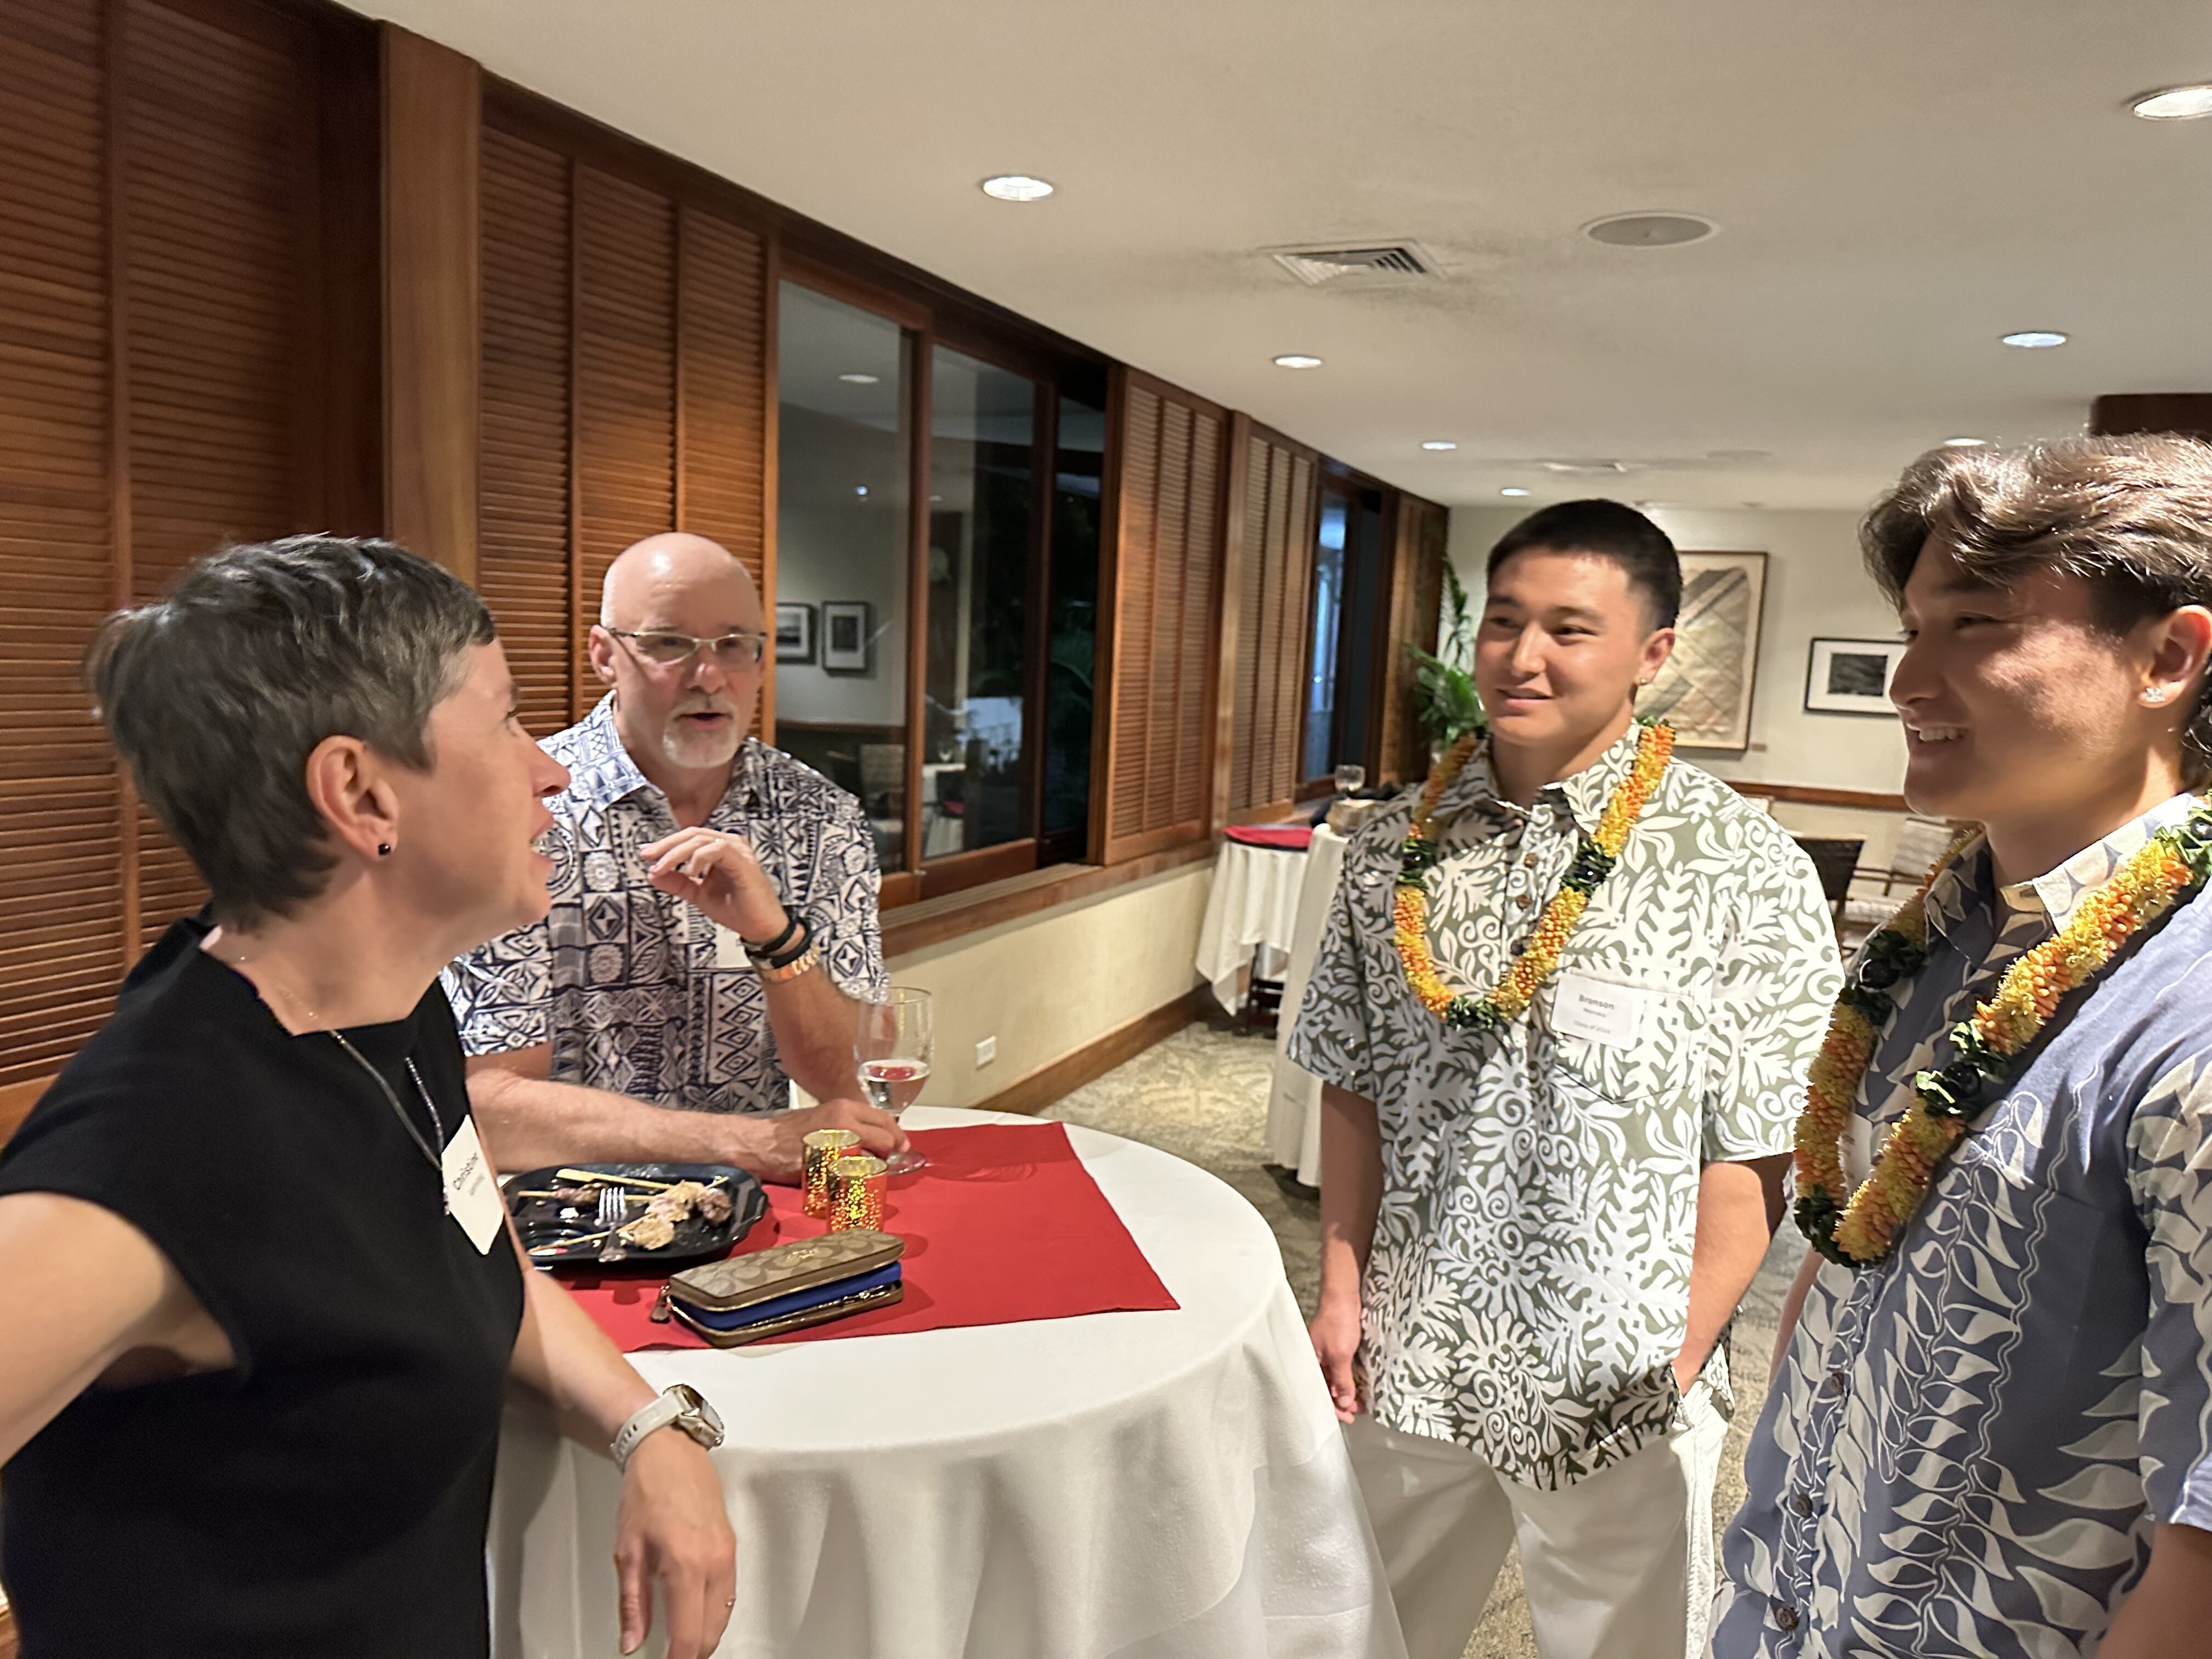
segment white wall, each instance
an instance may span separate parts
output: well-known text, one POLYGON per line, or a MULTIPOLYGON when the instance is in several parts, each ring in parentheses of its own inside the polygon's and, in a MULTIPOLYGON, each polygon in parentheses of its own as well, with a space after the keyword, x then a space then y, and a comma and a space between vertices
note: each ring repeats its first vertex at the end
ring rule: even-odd
POLYGON ((1212 864, 1200 861, 1046 912, 893 958, 889 964, 894 981, 931 990, 936 1018, 934 1066, 921 1097, 927 1103, 958 1106, 979 1101, 1188 993, 1198 981, 1194 951, 1212 879, 1212 864), (975 1064, 975 1045, 986 1036, 997 1037, 996 1060, 980 1070, 975 1064))
MULTIPOLYGON (((1893 717, 1807 712, 1802 707, 1810 641, 1814 637, 1893 640, 1897 628, 1895 614, 1863 571, 1856 537, 1857 514, 1844 512, 1653 509, 1650 515, 1684 551, 1761 550, 1769 554, 1748 744, 1745 751, 1684 750, 1685 759, 1723 778, 1894 794, 1901 788, 1905 755, 1900 729, 1893 717)), ((1526 511, 1460 507, 1451 512, 1449 554, 1455 566, 1478 605, 1488 550, 1526 511)), ((1791 829, 1811 834, 1863 835, 1869 842, 1862 863, 1879 863, 1887 857, 1893 816, 1780 803, 1775 816, 1791 829)))

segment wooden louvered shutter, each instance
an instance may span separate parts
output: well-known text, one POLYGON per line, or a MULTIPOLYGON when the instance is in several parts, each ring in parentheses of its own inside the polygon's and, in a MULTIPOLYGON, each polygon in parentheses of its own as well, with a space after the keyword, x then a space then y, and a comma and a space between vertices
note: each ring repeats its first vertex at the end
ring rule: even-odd
MULTIPOLYGON (((593 168, 579 167, 575 182, 575 489, 580 620, 596 619, 600 586, 614 558, 635 540, 675 527, 675 207, 665 198, 593 168)), ((574 639, 581 714, 600 691, 585 659, 585 629, 579 626, 574 639)))
POLYGON ((76 664, 93 629, 119 597, 112 457, 100 6, 91 0, 4 0, 0 12, 0 1088, 49 1077, 100 1021, 126 960, 118 785, 112 755, 77 685, 76 664))
POLYGON ((140 947, 203 897, 188 861, 131 799, 77 681, 77 662, 101 615, 118 605, 153 599, 185 563, 223 542, 354 523, 361 501, 333 478, 332 388, 358 368, 331 319, 341 289, 322 202, 351 164, 324 144, 325 112, 339 108, 362 61, 331 55, 353 19, 323 24, 247 1, 0 0, 0 1118, 14 1103, 8 1091, 50 1076, 106 1014, 110 991, 140 947))
POLYGON ((1398 783, 1420 780, 1428 772, 1429 734, 1417 719, 1413 700, 1413 675, 1405 645, 1433 652, 1437 640, 1449 523, 1449 511, 1440 505, 1402 493, 1398 496, 1395 550, 1393 557, 1378 782, 1398 783))
POLYGON ((495 109, 485 124, 481 149, 482 368, 478 578, 523 691, 525 723, 543 736, 581 718, 603 692, 585 652, 606 568, 623 549, 647 535, 681 527, 720 541, 766 584, 770 287, 767 238, 744 225, 614 172, 568 153, 526 112, 529 137, 508 129, 495 109))
MULTIPOLYGON (((744 562, 766 598, 771 592, 766 517, 771 319, 766 239, 726 220, 685 206, 679 224, 677 428, 678 451, 677 527, 713 538, 744 562)), ((773 672, 763 674, 762 721, 770 722, 773 672)))
POLYGON ((1206 836, 1215 744, 1214 693, 1219 584, 1224 544, 1223 488, 1228 421, 1219 408, 1132 369, 1117 372, 1118 408, 1110 620, 1107 653, 1103 856, 1106 863, 1120 862, 1206 836))
POLYGON ((1223 719, 1230 732, 1218 811, 1225 819, 1247 821, 1282 816, 1294 806, 1300 777, 1310 597, 1314 555, 1318 472, 1316 453, 1237 417, 1233 439, 1237 465, 1232 482, 1231 539, 1227 553, 1223 648, 1223 719))
POLYGON ((573 576, 570 471, 571 362, 570 164, 560 155, 489 127, 483 134, 481 167, 482 349, 477 576, 520 690, 522 719, 531 732, 544 736, 570 724, 580 701, 575 644, 578 622, 573 576))
MULTIPOLYGON (((319 444, 317 388, 301 371, 319 348, 316 125, 300 117, 319 97, 315 40, 307 27, 271 13, 240 9, 252 33, 233 33, 192 12, 137 3, 124 12, 119 140, 128 404, 131 599, 154 599, 186 564, 219 545, 320 527, 323 505, 312 464, 319 444)), ((205 891, 190 862, 143 809, 137 817, 137 881, 143 943, 151 945, 175 918, 203 903, 205 891)))

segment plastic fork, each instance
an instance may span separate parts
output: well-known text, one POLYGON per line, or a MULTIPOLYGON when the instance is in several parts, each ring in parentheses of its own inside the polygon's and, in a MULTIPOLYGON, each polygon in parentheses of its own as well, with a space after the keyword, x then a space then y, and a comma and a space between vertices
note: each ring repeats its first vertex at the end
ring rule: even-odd
POLYGON ((596 1215, 597 1224, 606 1231, 596 1259, 602 1263, 617 1261, 625 1258, 627 1252, 619 1241, 618 1230, 624 1223, 628 1202, 626 1196, 613 1186, 603 1186, 599 1190, 596 1215))

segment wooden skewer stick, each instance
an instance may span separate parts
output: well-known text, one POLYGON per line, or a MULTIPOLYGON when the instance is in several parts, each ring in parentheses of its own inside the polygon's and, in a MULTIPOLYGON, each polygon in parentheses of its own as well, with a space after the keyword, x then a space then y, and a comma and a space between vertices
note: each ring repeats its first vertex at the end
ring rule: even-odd
POLYGON ((555 1179, 565 1182, 630 1184, 657 1191, 665 1191, 679 1183, 657 1181, 636 1176, 562 1168, 555 1171, 555 1179))
POLYGON ((532 1248, 530 1253, 534 1255, 542 1253, 565 1252, 574 1246, 590 1243, 605 1238, 612 1231, 619 1230, 609 1229, 590 1234, 565 1237, 532 1248))
MULTIPOLYGON (((555 1171, 555 1179, 565 1182, 585 1182, 627 1183, 658 1191, 665 1191, 684 1183, 658 1181, 643 1177, 562 1168, 555 1171)), ((712 1188, 722 1186, 727 1177, 718 1176, 694 1184, 712 1188)))

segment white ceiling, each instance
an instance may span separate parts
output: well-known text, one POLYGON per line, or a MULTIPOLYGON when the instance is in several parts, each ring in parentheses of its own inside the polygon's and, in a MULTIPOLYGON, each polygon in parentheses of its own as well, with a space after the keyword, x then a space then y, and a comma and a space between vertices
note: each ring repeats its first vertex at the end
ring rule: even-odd
POLYGON ((1916 453, 1954 434, 2014 438, 2075 429, 2098 392, 2212 390, 2212 121, 2157 125, 2124 112, 2130 94, 2212 75, 2212 9, 2198 0, 356 0, 523 83, 1026 314, 1437 500, 1496 504, 1501 485, 1707 506, 1857 507, 1916 453), (1274 245, 1412 238, 1442 259, 1443 281, 1358 292, 1304 288, 1256 251, 1274 245), (1683 210, 1716 219, 1722 234, 1687 247, 1641 251, 1593 245, 1577 229, 1596 216, 1683 210), (1702 464, 1595 483, 1543 473, 1540 457, 1673 458, 1702 464), (1036 205, 991 202, 976 181, 1013 170, 1051 179, 1060 193, 1036 205), (2074 336, 2057 351, 2004 349, 1997 335, 2036 327, 2074 336), (1291 350, 1323 356, 1322 369, 1288 373, 1268 361, 1291 350), (1770 451, 1771 460, 1705 464, 1711 451, 1770 451))

